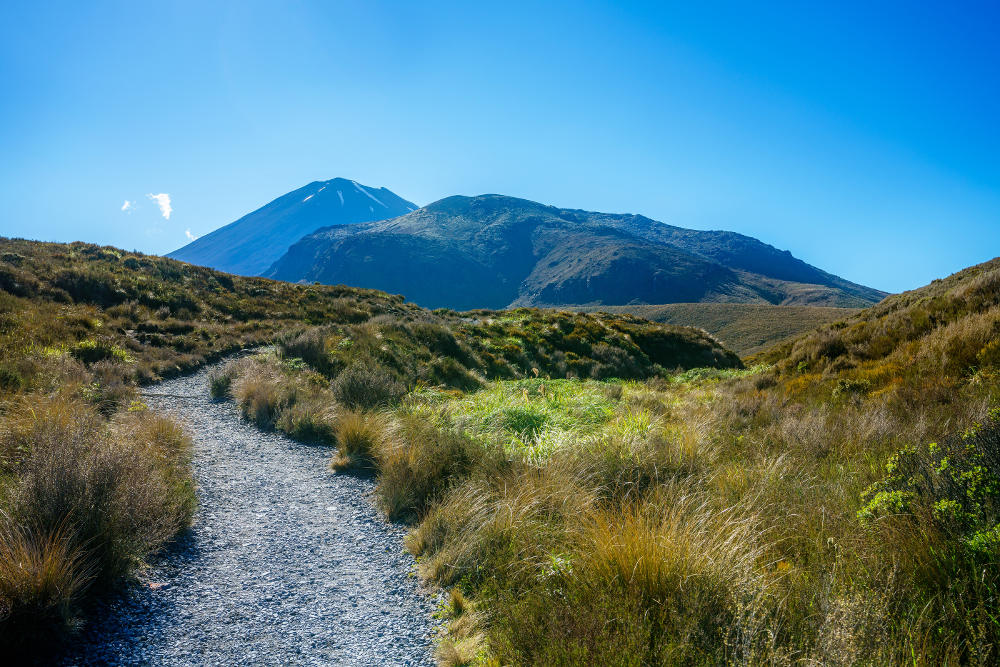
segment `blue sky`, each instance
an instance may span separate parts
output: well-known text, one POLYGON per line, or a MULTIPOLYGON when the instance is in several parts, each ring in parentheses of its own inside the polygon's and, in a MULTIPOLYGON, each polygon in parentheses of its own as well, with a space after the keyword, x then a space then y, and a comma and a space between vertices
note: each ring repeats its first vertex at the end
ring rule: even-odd
POLYGON ((0 8, 0 199, 4 207, 0 234, 50 240, 85 240, 158 253, 170 251, 309 181, 342 176, 389 189, 421 205, 451 194, 505 193, 565 207, 637 213, 684 227, 734 230, 760 238, 828 271, 885 290, 909 289, 1000 254, 1000 51, 996 38, 1000 13, 991 3, 549 3, 261 2, 14 2, 0 8))

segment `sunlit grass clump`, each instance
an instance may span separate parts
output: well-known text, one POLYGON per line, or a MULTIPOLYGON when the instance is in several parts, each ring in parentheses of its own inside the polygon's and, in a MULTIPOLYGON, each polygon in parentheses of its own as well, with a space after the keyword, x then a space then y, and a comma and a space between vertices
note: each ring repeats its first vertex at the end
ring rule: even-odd
POLYGON ((443 401, 437 407, 441 414, 446 415, 451 427, 460 429, 475 438, 501 444, 509 454, 543 461, 557 449, 575 438, 594 434, 614 419, 616 403, 610 398, 606 383, 594 381, 532 379, 528 380, 495 382, 482 390, 443 401))

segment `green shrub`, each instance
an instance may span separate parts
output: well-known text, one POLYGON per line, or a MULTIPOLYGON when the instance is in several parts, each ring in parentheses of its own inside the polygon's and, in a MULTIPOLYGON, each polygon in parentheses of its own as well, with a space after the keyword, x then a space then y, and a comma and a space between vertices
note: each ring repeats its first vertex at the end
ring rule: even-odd
POLYGON ((20 373, 13 369, 4 366, 0 366, 0 390, 11 392, 16 392, 22 389, 25 383, 23 378, 20 373))
POLYGON ((843 395, 860 394, 865 394, 871 391, 871 382, 866 379, 859 379, 843 378, 838 380, 833 390, 833 396, 836 397, 843 395))
POLYGON ((122 363, 129 363, 131 359, 126 350, 105 340, 84 340, 77 343, 70 348, 70 355, 86 364, 91 364, 107 360, 116 361, 122 363))
POLYGON ((322 373, 329 373, 332 369, 331 361, 327 341, 328 331, 323 328, 313 328, 299 333, 282 335, 278 342, 278 348, 282 356, 286 358, 299 358, 316 370, 322 373))
POLYGON ((209 374, 209 388, 211 397, 216 398, 224 398, 229 396, 232 383, 232 376, 222 370, 216 370, 209 374))
POLYGON ((482 386, 482 381, 458 361, 450 357, 440 357, 433 360, 427 367, 429 371, 428 377, 434 384, 442 384, 466 391, 472 391, 482 386))
POLYGON ((991 542, 991 535, 1000 521, 1000 411, 992 411, 984 423, 976 425, 958 437, 920 448, 911 446, 896 452, 885 465, 885 476, 867 489, 862 496, 864 506, 858 512, 859 519, 867 525, 880 518, 920 514, 930 518, 938 529, 960 537, 977 549, 991 542))

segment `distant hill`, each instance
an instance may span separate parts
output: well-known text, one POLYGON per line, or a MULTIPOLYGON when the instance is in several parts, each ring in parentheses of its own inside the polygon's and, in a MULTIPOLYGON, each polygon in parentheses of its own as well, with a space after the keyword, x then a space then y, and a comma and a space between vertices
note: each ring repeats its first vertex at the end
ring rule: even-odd
POLYGON ((686 230, 639 216, 562 209, 502 195, 484 195, 475 197, 453 196, 393 219, 357 225, 338 225, 319 230, 298 241, 262 275, 292 282, 303 281, 371 287, 402 295, 424 306, 463 309, 483 307, 654 304, 689 302, 713 302, 862 307, 880 301, 886 293, 850 282, 816 268, 756 239, 730 232, 686 230))
POLYGON ((286 252, 291 245, 304 236, 322 227, 333 225, 346 225, 386 219, 405 214, 418 208, 385 188, 372 188, 347 179, 336 178, 328 181, 316 181, 282 196, 230 224, 216 230, 169 254, 170 258, 245 276, 259 275, 286 252))
POLYGON ((573 308, 583 312, 603 311, 614 314, 628 313, 653 321, 682 326, 693 326, 705 330, 728 348, 743 356, 754 355, 790 338, 809 332, 823 325, 845 320, 859 312, 859 309, 815 306, 780 306, 765 304, 698 303, 680 303, 657 305, 595 306, 573 308))

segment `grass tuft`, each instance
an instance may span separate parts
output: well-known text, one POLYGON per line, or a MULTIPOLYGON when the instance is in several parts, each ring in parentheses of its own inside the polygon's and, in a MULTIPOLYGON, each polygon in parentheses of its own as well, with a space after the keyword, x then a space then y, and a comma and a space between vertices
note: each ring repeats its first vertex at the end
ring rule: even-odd
POLYGON ((359 466, 371 465, 373 454, 384 436, 386 425, 385 420, 380 414, 345 410, 340 413, 335 428, 335 434, 338 447, 330 466, 335 469, 341 470, 359 466))
POLYGON ((93 565, 89 562, 81 545, 70 533, 70 528, 65 523, 50 530, 32 530, 14 525, 8 516, 0 524, 0 620, 3 624, 3 636, 10 641, 22 644, 38 641, 38 634, 46 634, 54 628, 67 625, 71 621, 79 596, 89 585, 93 577, 93 565))

